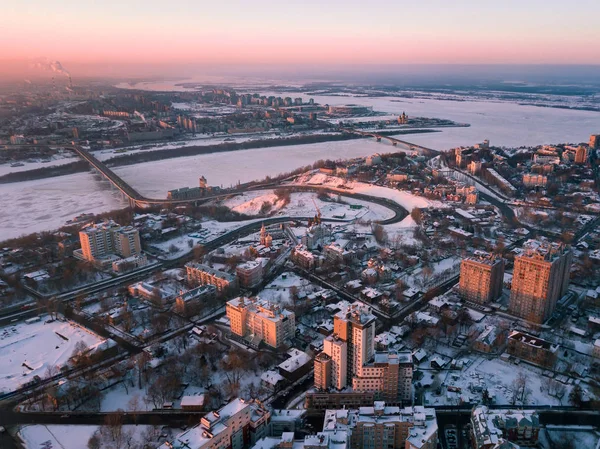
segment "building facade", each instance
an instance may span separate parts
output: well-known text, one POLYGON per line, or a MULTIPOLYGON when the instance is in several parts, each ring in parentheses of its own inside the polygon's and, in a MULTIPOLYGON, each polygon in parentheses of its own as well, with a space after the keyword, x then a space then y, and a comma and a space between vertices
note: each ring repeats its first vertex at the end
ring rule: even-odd
POLYGON ((112 221, 102 223, 95 224, 82 229, 79 234, 81 246, 81 250, 74 251, 74 255, 79 258, 93 262, 97 262, 101 259, 110 257, 116 255, 125 259, 140 256, 142 252, 141 244, 138 230, 130 226, 124 228, 112 221))
POLYGON ((187 273, 188 282, 195 285, 214 285, 217 289, 218 294, 228 291, 236 290, 238 285, 236 276, 231 274, 214 269, 206 265, 194 262, 190 262, 185 265, 187 273))
POLYGON ((502 258, 474 258, 464 259, 461 264, 459 289, 461 297, 468 301, 480 304, 485 304, 495 301, 501 296, 503 283, 504 271, 504 262, 502 258))
POLYGON ((554 345, 547 341, 526 333, 517 331, 514 331, 509 334, 507 351, 510 355, 547 368, 551 368, 556 363, 558 346, 554 345))
POLYGON ((263 266, 261 262, 257 260, 253 261, 249 261, 237 266, 236 271, 239 286, 243 288, 252 288, 258 286, 262 282, 263 278, 263 266))
POLYGON ((289 310, 280 308, 279 305, 255 298, 238 297, 228 302, 226 306, 226 312, 229 319, 232 333, 242 338, 248 338, 257 346, 261 341, 274 348, 278 348, 284 344, 285 340, 295 336, 295 314, 289 310))
POLYGON ((332 334, 323 340, 323 350, 315 359, 315 388, 323 393, 332 389, 339 391, 351 386, 355 393, 372 393, 375 400, 383 400, 392 404, 409 403, 412 399, 412 387, 413 369, 412 354, 408 352, 375 352, 375 317, 367 306, 355 303, 334 314, 334 328, 332 334))
POLYGON ((561 245, 551 244, 542 244, 536 241, 530 241, 526 244, 525 253, 515 258, 509 309, 510 313, 524 319, 537 324, 541 324, 551 316, 556 306, 557 301, 566 293, 569 283, 572 254, 569 248, 561 245))

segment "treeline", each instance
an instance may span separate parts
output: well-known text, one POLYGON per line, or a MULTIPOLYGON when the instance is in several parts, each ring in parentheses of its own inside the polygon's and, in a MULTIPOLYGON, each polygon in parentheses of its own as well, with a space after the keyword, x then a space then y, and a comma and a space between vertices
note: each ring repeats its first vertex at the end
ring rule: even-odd
POLYGON ((89 169, 89 165, 87 161, 80 160, 80 161, 73 162, 61 165, 44 167, 35 169, 9 173, 0 177, 0 183, 6 183, 17 182, 54 177, 88 171, 89 169))

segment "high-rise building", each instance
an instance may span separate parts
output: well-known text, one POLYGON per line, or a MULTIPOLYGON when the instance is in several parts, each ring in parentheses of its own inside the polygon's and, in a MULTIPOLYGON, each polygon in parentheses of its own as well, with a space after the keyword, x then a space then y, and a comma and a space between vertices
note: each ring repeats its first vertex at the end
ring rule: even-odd
POLYGON ((588 148, 585 146, 581 145, 577 148, 575 156, 575 163, 580 164, 586 164, 588 159, 588 148))
POLYGON ((375 393, 375 398, 392 404, 403 403, 410 403, 412 396, 412 389, 413 367, 412 354, 409 350, 399 352, 379 352, 375 354, 372 362, 368 363, 361 367, 360 374, 352 377, 352 386, 354 391, 359 392, 371 392, 375 393))
POLYGON ((277 348, 283 345, 286 339, 289 339, 295 336, 295 313, 286 309, 282 309, 279 305, 257 298, 252 298, 238 297, 228 302, 226 306, 226 312, 230 322, 231 331, 239 337, 246 338, 250 338, 250 342, 257 345, 262 341, 273 348, 277 348))
POLYGON ((599 149, 600 147, 600 134, 595 134, 590 136, 589 145, 590 148, 593 149, 599 149))
POLYGON ((115 253, 122 257, 127 258, 131 256, 141 254, 141 245, 138 230, 130 226, 127 227, 122 227, 113 231, 112 234, 114 245, 114 249, 115 253))
POLYGON ((462 260, 461 267, 459 289, 461 297, 466 300, 480 304, 485 304, 494 301, 500 297, 502 293, 502 289, 504 272, 504 262, 502 258, 485 257, 487 258, 470 258, 462 260))
POLYGON ((376 399, 395 404, 412 401, 412 387, 413 365, 411 352, 389 352, 375 353, 374 346, 376 319, 368 307, 355 302, 334 315, 334 327, 333 334, 324 339, 322 353, 315 358, 315 387, 322 392, 332 388, 340 390, 350 386, 356 393, 374 393, 376 399))
POLYGON ((95 224, 87 227, 80 231, 81 252, 84 259, 91 261, 114 254, 118 255, 125 258, 141 254, 141 247, 139 233, 134 227, 122 227, 112 221, 103 223, 95 224))
POLYGON ((132 227, 122 227, 112 221, 91 225, 86 227, 79 232, 81 248, 72 252, 76 258, 92 262, 103 269, 111 267, 116 272, 126 271, 143 266, 147 264, 147 258, 143 255, 138 230, 132 227))
POLYGON ((547 320, 553 313, 557 302, 567 291, 569 283, 572 254, 571 249, 563 245, 531 240, 524 245, 524 253, 515 258, 512 282, 512 287, 509 308, 510 313, 534 323, 540 324, 547 320))
POLYGON ((332 361, 331 357, 324 352, 320 352, 315 358, 314 365, 314 385, 317 390, 326 390, 331 384, 331 374, 332 370, 331 367, 332 361))

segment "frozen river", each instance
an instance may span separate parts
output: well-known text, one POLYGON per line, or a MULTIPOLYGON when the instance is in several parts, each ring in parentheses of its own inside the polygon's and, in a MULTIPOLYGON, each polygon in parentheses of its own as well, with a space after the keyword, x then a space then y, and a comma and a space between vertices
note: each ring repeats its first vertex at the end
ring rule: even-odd
POLYGON ((121 197, 120 192, 113 190, 110 184, 99 177, 90 173, 75 174, 45 179, 0 185, 0 241, 36 232, 51 230, 63 226, 66 221, 82 213, 99 213, 122 208, 129 204, 121 197))
MULTIPOLYGON (((411 116, 438 117, 472 125, 467 128, 447 128, 438 133, 405 135, 402 139, 440 150, 477 143, 488 138, 492 145, 509 146, 535 145, 566 142, 575 143, 587 141, 590 134, 600 132, 600 113, 596 112, 525 106, 503 102, 423 100, 401 99, 391 97, 375 98, 357 97, 313 96, 316 102, 331 104, 355 103, 374 106, 375 110, 397 115, 404 111, 411 116)), ((339 142, 329 142, 306 145, 277 147, 211 154, 151 162, 117 168, 115 171, 142 193, 148 196, 164 198, 168 190, 188 186, 197 186, 199 177, 204 174, 211 185, 227 186, 285 172, 310 164, 320 159, 343 159, 368 155, 377 152, 391 152, 395 149, 387 143, 362 139, 339 142)), ((0 240, 31 232, 54 229, 76 215, 86 212, 101 212, 125 206, 125 202, 103 182, 88 174, 78 174, 36 181, 0 185, 0 240)), ((284 96, 309 98, 304 93, 288 93, 284 96)))
MULTIPOLYGON (((472 125, 467 128, 447 128, 435 133, 402 135, 401 139, 439 150, 445 150, 462 145, 470 145, 488 139, 494 145, 513 147, 566 142, 577 143, 587 141, 592 133, 600 132, 600 113, 596 112, 525 106, 503 102, 421 100, 404 100, 400 102, 390 97, 381 98, 314 96, 315 101, 324 104, 354 103, 374 106, 375 110, 397 115, 405 111, 412 116, 438 117, 472 125)), ((168 190, 186 186, 196 186, 201 175, 206 176, 210 184, 227 186, 289 171, 322 159, 342 159, 369 155, 378 152, 391 152, 395 149, 386 142, 379 143, 366 139, 348 141, 319 143, 307 145, 287 146, 203 155, 144 163, 115 169, 120 175, 143 193, 155 197, 165 197, 168 190)), ((293 97, 303 95, 295 94, 289 94, 293 97)))

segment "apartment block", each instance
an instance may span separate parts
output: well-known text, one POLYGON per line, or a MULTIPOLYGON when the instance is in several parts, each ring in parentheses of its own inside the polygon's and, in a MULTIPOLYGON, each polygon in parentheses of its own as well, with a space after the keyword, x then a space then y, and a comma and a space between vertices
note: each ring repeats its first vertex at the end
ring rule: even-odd
POLYGON ((200 424, 190 428, 173 439, 164 443, 158 449, 208 449, 219 448, 242 449, 264 437, 267 433, 270 416, 270 412, 259 404, 252 402, 248 402, 238 398, 232 401, 217 411, 210 412, 200 419, 200 424))
POLYGON ((507 353, 513 356, 547 368, 551 368, 556 363, 558 347, 547 341, 526 333, 517 331, 512 331, 508 338, 508 342, 507 353))
POLYGON ((479 406, 474 408, 471 414, 471 426, 473 449, 490 449, 505 448, 509 449, 529 446, 536 447, 540 428, 539 417, 536 411, 532 410, 491 410, 484 406, 479 406))
POLYGON ((258 286, 262 282, 263 278, 263 264, 258 259, 253 261, 249 261, 239 265, 236 268, 236 274, 238 279, 238 283, 240 287, 245 288, 252 288, 258 286))
POLYGON ((323 433, 346 433, 349 437, 349 449, 436 449, 438 442, 438 429, 435 409, 419 406, 402 408, 395 406, 388 406, 382 401, 375 401, 372 406, 361 407, 357 409, 327 410, 325 415, 323 433))
POLYGON ((315 357, 315 388, 321 392, 326 392, 332 389, 339 391, 351 386, 354 393, 372 393, 375 399, 384 400, 392 404, 399 404, 412 401, 412 387, 413 365, 411 352, 384 352, 376 353, 374 349, 375 329, 375 317, 366 305, 355 303, 344 308, 334 315, 334 332, 323 340, 323 352, 315 357))
POLYGON ((236 276, 222 271, 216 270, 206 265, 195 262, 190 262, 185 265, 187 273, 188 283, 199 285, 213 285, 217 288, 217 292, 220 293, 237 289, 238 285, 236 276))
POLYGON ((81 230, 79 234, 81 246, 81 249, 73 251, 73 255, 77 258, 84 260, 90 261, 103 268, 107 268, 112 267, 114 271, 128 271, 124 268, 130 267, 135 268, 143 266, 147 264, 147 259, 142 255, 142 251, 139 234, 138 230, 130 226, 124 228, 112 221, 90 225, 81 230))
POLYGON ((504 262, 502 258, 495 258, 490 256, 485 258, 472 258, 464 259, 461 264, 459 291, 462 298, 468 301, 480 304, 486 304, 496 300, 502 295, 502 290, 504 271, 504 262))
POLYGON ((309 251, 302 245, 297 245, 292 253, 291 258, 294 263, 303 268, 307 270, 312 270, 315 266, 315 258, 314 254, 309 251))
POLYGON ((228 302, 226 306, 226 312, 229 319, 232 333, 239 337, 247 339, 252 344, 257 346, 262 342, 274 348, 278 348, 284 344, 285 340, 295 336, 295 314, 287 309, 283 309, 276 304, 257 298, 252 298, 238 297, 228 302))
POLYGON ((373 361, 361 367, 359 374, 353 377, 352 382, 353 390, 357 392, 373 392, 376 400, 381 400, 391 404, 409 403, 412 399, 413 360, 411 351, 396 352, 385 352, 375 353, 373 361))
POLYGON ((553 313, 557 302, 567 291, 569 283, 572 252, 567 246, 531 240, 524 245, 524 252, 515 258, 513 274, 511 296, 509 306, 509 313, 534 323, 541 324, 547 320, 553 313))

